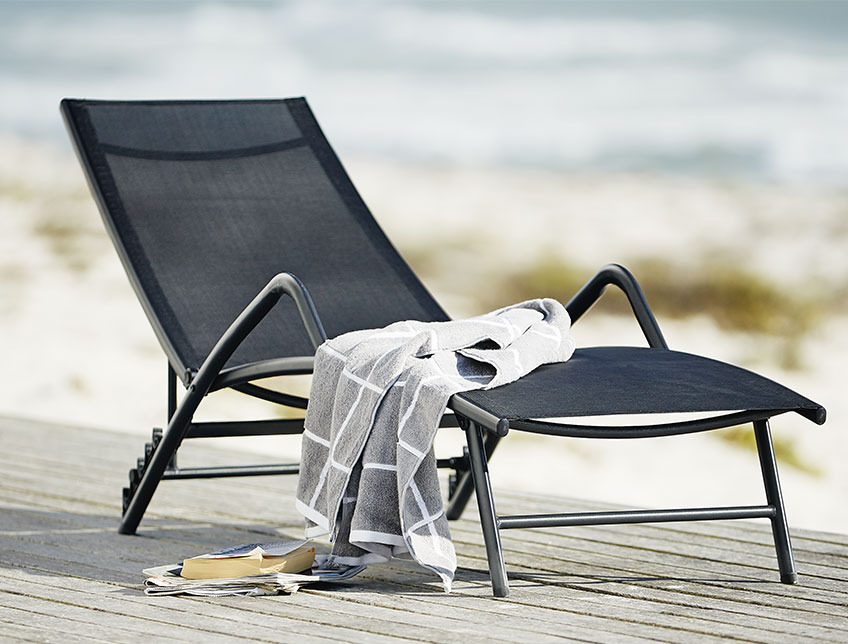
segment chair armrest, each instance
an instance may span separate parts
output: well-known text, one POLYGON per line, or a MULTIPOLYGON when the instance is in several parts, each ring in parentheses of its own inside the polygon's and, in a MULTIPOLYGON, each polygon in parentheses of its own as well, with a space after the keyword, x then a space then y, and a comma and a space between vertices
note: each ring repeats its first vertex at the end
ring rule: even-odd
POLYGON ((633 275, 624 267, 618 264, 609 264, 604 267, 565 305, 573 323, 575 322, 599 300, 608 285, 618 286, 625 294, 650 347, 659 348, 668 348, 666 341, 638 283, 633 275))
POLYGON ((327 337, 313 303, 305 287, 296 276, 288 273, 280 273, 273 277, 254 299, 245 308, 221 336, 187 387, 187 393, 170 419, 167 430, 154 450, 135 492, 125 509, 119 532, 126 534, 134 534, 152 496, 165 471, 168 461, 186 436, 195 411, 202 400, 212 387, 220 371, 235 350, 284 295, 290 296, 297 306, 311 341, 316 348, 327 337))
POLYGON ((189 389, 200 391, 202 396, 211 388, 221 369, 239 345, 277 303, 284 294, 291 297, 297 307, 310 340, 316 349, 327 337, 311 298, 303 283, 291 273, 280 273, 273 277, 254 299, 245 308, 221 336, 189 385, 189 389))

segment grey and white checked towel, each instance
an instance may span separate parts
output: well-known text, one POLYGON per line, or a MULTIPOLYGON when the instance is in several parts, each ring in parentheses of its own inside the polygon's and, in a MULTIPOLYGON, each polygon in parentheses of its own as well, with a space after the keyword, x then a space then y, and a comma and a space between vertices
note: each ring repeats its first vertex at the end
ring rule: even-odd
POLYGON ((547 299, 527 301, 472 319, 443 322, 398 322, 378 330, 354 331, 327 341, 318 348, 303 437, 301 470, 296 505, 307 521, 306 537, 329 533, 334 545, 329 561, 347 565, 384 562, 393 557, 411 557, 440 576, 448 593, 457 563, 443 507, 432 446, 439 422, 450 397, 458 392, 499 386, 516 380, 542 364, 568 360, 574 349, 568 313, 558 301, 547 299))

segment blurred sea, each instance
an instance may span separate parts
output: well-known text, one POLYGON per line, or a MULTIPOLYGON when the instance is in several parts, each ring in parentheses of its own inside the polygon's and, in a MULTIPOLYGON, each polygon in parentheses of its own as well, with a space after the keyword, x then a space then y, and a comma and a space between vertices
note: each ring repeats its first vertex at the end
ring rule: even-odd
POLYGON ((591 2, 335 2, 300 0, 288 2, 40 1, 0 1, 0 132, 65 143, 56 104, 64 96, 99 98, 307 96, 342 157, 391 157, 399 160, 494 165, 518 165, 580 171, 655 171, 782 182, 842 185, 848 176, 848 146, 836 144, 848 127, 848 3, 813 0, 772 2, 591 2))

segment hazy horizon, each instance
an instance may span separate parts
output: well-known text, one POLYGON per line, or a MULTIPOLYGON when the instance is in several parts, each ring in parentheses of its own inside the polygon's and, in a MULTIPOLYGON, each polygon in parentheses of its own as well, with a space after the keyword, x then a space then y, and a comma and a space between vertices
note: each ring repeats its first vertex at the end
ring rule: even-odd
POLYGON ((762 181, 846 185, 848 154, 831 140, 848 126, 848 40, 842 36, 848 23, 848 2, 702 2, 356 3, 294 1, 288 2, 0 2, 0 133, 67 145, 57 108, 62 96, 115 99, 307 96, 342 157, 367 156, 439 163, 521 166, 588 172, 654 172, 762 181))

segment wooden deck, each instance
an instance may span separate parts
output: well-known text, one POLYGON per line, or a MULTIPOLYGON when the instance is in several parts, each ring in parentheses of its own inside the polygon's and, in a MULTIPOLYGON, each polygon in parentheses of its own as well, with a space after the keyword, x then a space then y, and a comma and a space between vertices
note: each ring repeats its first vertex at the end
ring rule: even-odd
MULTIPOLYGON (((293 507, 294 476, 163 482, 135 538, 116 534, 120 488, 143 443, 134 436, 11 419, 0 421, 0 641, 77 642, 264 642, 537 642, 570 640, 588 642, 800 642, 848 642, 848 536, 792 530, 801 583, 796 586, 780 585, 768 526, 754 521, 504 531, 503 536, 511 587, 509 599, 491 599, 482 541, 474 511, 452 526, 460 563, 454 593, 445 596, 434 577, 407 563, 373 566, 345 586, 303 589, 295 595, 257 598, 146 597, 140 590, 141 569, 235 543, 301 536, 301 522, 293 507)), ((499 509, 506 514, 538 509, 557 511, 599 508, 573 499, 539 498, 501 492, 499 509)), ((261 460, 192 444, 180 464, 226 465, 261 460)))

